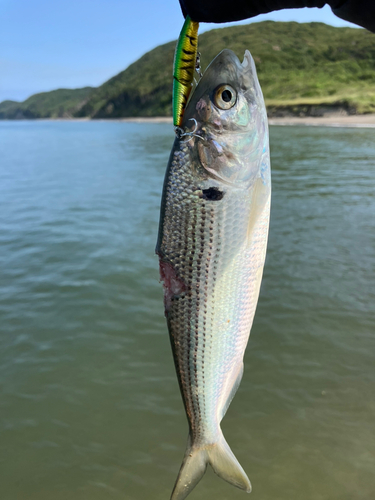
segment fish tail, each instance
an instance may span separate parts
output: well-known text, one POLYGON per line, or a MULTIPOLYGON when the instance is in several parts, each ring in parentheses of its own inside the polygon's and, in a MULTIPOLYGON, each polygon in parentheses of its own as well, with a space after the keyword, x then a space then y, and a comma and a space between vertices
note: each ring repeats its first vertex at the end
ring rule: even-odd
POLYGON ((208 448, 208 455, 210 464, 217 475, 229 483, 249 493, 251 492, 251 484, 249 479, 233 453, 225 439, 222 432, 219 441, 208 448))
POLYGON ((171 500, 182 500, 186 498, 203 476, 206 470, 208 463, 208 455, 205 447, 197 447, 191 444, 191 440, 189 435, 188 444, 182 464, 172 493, 171 500))
POLYGON ((185 455, 174 489, 172 493, 171 500, 184 500, 197 484, 203 476, 209 463, 216 474, 229 483, 249 493, 251 492, 251 484, 246 474, 234 455, 226 441, 222 433, 217 443, 200 446, 202 447, 191 445, 190 437, 185 455))

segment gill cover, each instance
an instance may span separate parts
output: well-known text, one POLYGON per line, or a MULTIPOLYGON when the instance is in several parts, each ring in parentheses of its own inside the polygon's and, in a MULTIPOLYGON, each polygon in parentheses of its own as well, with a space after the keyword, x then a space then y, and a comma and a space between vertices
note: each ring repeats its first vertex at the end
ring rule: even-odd
POLYGON ((258 175, 261 168, 261 163, 268 161, 268 131, 266 110, 253 59, 250 53, 246 50, 242 64, 237 57, 231 50, 225 49, 211 62, 197 86, 188 104, 182 120, 182 128, 200 136, 190 143, 190 147, 195 147, 201 165, 208 175, 227 184, 231 184, 246 188, 250 186, 258 175))

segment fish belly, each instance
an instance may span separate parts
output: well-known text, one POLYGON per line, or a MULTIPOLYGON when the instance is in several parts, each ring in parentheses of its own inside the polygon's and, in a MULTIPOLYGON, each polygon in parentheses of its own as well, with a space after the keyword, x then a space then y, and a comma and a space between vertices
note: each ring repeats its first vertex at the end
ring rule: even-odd
POLYGON ((210 179, 203 179, 194 174, 195 168, 187 146, 177 141, 171 157, 165 180, 159 238, 157 249, 160 259, 161 278, 164 282, 165 298, 165 309, 177 374, 190 428, 190 440, 197 447, 216 443, 221 437, 220 422, 239 384, 242 374, 244 354, 257 303, 265 258, 269 219, 270 201, 270 189, 259 177, 247 190, 222 185, 223 198, 219 200, 207 200, 201 193, 213 183, 210 179))

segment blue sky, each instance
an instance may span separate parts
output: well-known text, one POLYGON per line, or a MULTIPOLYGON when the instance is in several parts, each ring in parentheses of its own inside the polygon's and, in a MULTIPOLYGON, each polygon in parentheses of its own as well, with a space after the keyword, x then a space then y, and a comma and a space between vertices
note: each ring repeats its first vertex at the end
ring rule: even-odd
MULTIPOLYGON (((177 0, 38 0, 0 0, 0 102, 6 99, 22 100, 37 92, 52 90, 58 88, 76 88, 89 85, 97 86, 124 69, 147 51, 160 44, 176 39, 184 21, 177 0)), ((296 9, 280 11, 258 17, 244 22, 258 22, 264 20, 309 22, 318 21, 337 26, 354 26, 333 16, 329 6, 322 9, 296 9)), ((201 24, 200 33, 219 25, 201 24)))

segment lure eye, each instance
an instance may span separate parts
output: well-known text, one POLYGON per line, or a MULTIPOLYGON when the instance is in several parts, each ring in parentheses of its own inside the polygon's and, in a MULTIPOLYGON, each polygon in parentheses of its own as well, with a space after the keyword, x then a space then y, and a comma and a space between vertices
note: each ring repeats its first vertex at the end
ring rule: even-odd
POLYGON ((214 104, 219 108, 225 110, 232 108, 236 102, 237 95, 235 90, 229 85, 221 85, 215 90, 214 97, 214 104))

